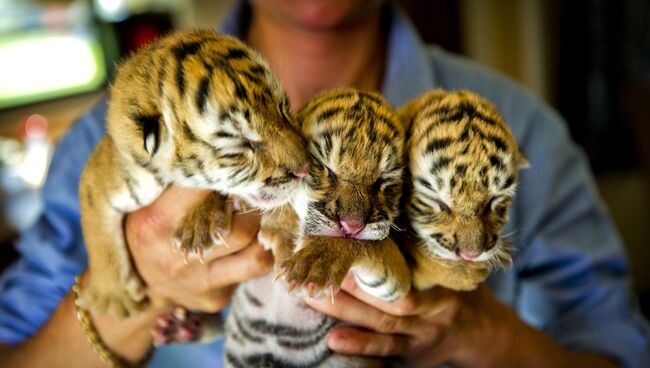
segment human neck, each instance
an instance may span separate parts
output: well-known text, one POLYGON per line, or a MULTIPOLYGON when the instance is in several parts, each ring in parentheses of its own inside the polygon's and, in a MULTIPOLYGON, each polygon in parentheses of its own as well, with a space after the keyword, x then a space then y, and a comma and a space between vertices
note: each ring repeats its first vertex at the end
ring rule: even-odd
POLYGON ((319 92, 340 87, 353 87, 364 90, 378 90, 381 85, 384 63, 385 41, 381 29, 381 13, 379 9, 353 25, 341 30, 309 30, 301 29, 293 25, 281 22, 260 12, 254 12, 247 37, 250 44, 261 52, 270 63, 271 68, 286 89, 294 111, 319 92))

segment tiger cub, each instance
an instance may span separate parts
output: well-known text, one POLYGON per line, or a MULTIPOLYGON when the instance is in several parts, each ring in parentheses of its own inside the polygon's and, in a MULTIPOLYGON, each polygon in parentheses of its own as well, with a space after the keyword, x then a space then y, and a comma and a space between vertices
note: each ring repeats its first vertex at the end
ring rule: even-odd
POLYGON ((208 30, 195 29, 176 33, 158 40, 138 51, 121 64, 111 88, 107 116, 107 132, 90 156, 81 177, 79 191, 83 234, 87 245, 91 280, 82 295, 81 303, 99 313, 109 311, 121 317, 138 312, 146 301, 144 287, 131 262, 122 227, 125 214, 150 204, 169 184, 216 191, 191 214, 186 217, 175 235, 176 244, 185 255, 201 255, 204 248, 211 246, 230 228, 230 211, 222 195, 235 195, 257 208, 269 209, 286 203, 307 173, 309 161, 302 134, 289 117, 288 98, 260 55, 237 40, 208 30))
POLYGON ((509 246, 499 235, 507 220, 507 215, 516 187, 519 168, 528 167, 528 161, 519 148, 509 128, 492 104, 485 99, 469 91, 452 91, 434 90, 417 98, 399 110, 400 117, 409 128, 408 151, 410 182, 410 193, 406 201, 406 208, 411 225, 420 241, 409 245, 409 254, 414 260, 412 274, 414 287, 419 290, 438 285, 457 290, 471 290, 486 279, 491 269, 510 265, 512 261, 509 246))
POLYGON ((410 290, 410 271, 399 249, 388 237, 393 223, 399 212, 399 202, 402 189, 403 161, 405 133, 396 114, 385 100, 376 94, 345 89, 319 94, 298 112, 297 118, 307 139, 309 151, 313 157, 310 173, 303 182, 290 207, 273 210, 270 217, 264 219, 259 236, 261 242, 272 247, 275 257, 289 289, 298 288, 303 292, 287 294, 286 287, 273 287, 273 274, 241 284, 235 293, 226 326, 225 367, 257 367, 316 366, 323 367, 374 366, 374 362, 364 358, 336 355, 327 348, 326 336, 339 322, 308 307, 303 300, 304 294, 335 294, 348 271, 352 273, 360 287, 372 295, 390 301, 400 298, 410 290))

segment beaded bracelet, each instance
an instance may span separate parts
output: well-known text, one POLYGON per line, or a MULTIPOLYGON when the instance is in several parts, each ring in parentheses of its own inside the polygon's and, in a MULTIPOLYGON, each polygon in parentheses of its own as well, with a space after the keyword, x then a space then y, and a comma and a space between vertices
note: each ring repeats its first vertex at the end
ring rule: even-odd
MULTIPOLYGON (((98 355, 101 361, 115 368, 123 368, 140 367, 144 364, 131 364, 111 351, 102 340, 92 321, 91 317, 88 311, 81 307, 80 302, 81 278, 76 275, 72 289, 77 318, 80 323, 85 334, 93 349, 98 355)), ((149 352, 141 362, 146 362, 151 354, 151 349, 149 352)))

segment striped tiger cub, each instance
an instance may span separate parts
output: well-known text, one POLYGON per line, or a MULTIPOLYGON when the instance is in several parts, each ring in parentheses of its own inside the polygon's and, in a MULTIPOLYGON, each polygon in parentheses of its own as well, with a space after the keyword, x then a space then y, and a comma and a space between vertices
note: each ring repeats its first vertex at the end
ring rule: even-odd
POLYGON ((83 234, 87 246, 91 280, 81 296, 83 305, 99 313, 109 311, 121 317, 137 313, 146 301, 145 289, 131 262, 122 227, 125 214, 150 204, 170 184, 215 191, 194 212, 186 217, 175 235, 176 245, 184 255, 201 255, 204 248, 218 243, 219 235, 230 231, 230 210, 224 199, 225 194, 241 198, 254 207, 268 209, 282 205, 289 200, 308 170, 308 159, 304 138, 289 116, 288 98, 261 56, 237 40, 208 30, 195 29, 176 33, 158 40, 138 51, 122 63, 111 86, 107 117, 107 132, 90 156, 81 177, 79 191, 83 234))
POLYGON ((438 285, 457 290, 471 290, 486 279, 491 269, 511 265, 511 247, 501 238, 500 233, 507 220, 507 215, 517 183, 518 169, 528 166, 528 161, 519 148, 508 126, 490 102, 472 92, 434 90, 417 98, 399 110, 400 119, 410 128, 407 146, 409 163, 410 187, 406 210, 411 224, 420 241, 409 246, 409 253, 414 261, 412 268, 413 286, 417 289, 426 289, 438 285))
POLYGON ((226 367, 369 367, 384 364, 378 361, 334 354, 326 345, 326 336, 339 322, 308 307, 302 299, 306 295, 336 293, 345 275, 350 271, 361 288, 373 295, 388 301, 393 301, 405 295, 411 286, 409 269, 397 246, 387 238, 394 220, 398 216, 402 182, 405 133, 396 114, 387 102, 377 94, 344 89, 321 94, 310 101, 298 112, 297 118, 307 139, 309 151, 313 157, 310 172, 290 205, 273 211, 273 215, 263 220, 259 240, 272 248, 287 287, 273 287, 273 274, 241 284, 235 293, 226 325, 225 362, 226 367), (293 287, 302 291, 287 294, 293 287))

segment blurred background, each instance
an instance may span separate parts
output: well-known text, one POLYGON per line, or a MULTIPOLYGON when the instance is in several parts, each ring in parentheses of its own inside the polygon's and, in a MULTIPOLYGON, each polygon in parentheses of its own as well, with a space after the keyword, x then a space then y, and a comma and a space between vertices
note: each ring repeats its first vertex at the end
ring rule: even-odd
MULTIPOLYGON (((650 317, 650 0, 589 0, 571 1, 547 0, 401 0, 425 41, 471 58, 513 78, 546 100, 566 118, 573 137, 587 153, 603 197, 626 243, 634 277, 634 285, 646 314, 650 317)), ((30 225, 39 211, 38 191, 46 175, 52 147, 74 120, 102 97, 117 59, 169 30, 198 25, 217 27, 234 0, 0 0, 0 270, 15 257, 12 245, 18 231, 30 225)))

